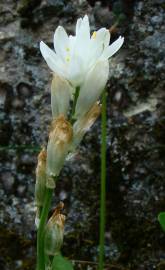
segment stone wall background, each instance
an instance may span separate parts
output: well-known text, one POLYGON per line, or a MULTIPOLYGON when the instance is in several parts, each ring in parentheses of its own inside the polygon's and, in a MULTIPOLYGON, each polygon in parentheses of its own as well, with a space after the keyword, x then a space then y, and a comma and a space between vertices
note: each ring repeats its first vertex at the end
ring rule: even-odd
MULTIPOLYGON (((103 26, 109 27, 113 25, 112 32, 112 40, 116 39, 120 34, 125 36, 125 44, 118 54, 111 59, 111 74, 108 86, 108 105, 107 188, 106 269, 121 270, 161 270, 165 269, 165 236, 158 223, 157 216, 159 212, 165 210, 165 181, 164 177, 165 165, 164 155, 165 151, 164 138, 165 111, 164 76, 165 67, 164 63, 165 21, 165 5, 163 0, 130 1, 107 0, 101 2, 80 0, 19 0, 1 0, 0 5, 0 138, 0 244, 0 266, 2 270, 35 269, 35 249, 36 233, 34 225, 35 207, 33 200, 34 192, 36 157, 41 145, 45 144, 50 121, 50 90, 51 74, 40 54, 38 41, 42 40, 52 47, 52 38, 55 28, 61 23, 69 32, 73 32, 76 19, 85 14, 89 14, 92 27, 92 31, 103 26)), ((64 200, 67 217, 63 254, 73 260, 80 260, 84 262, 75 262, 75 269, 96 269, 95 265, 83 261, 90 261, 97 262, 98 250, 100 174, 100 120, 98 120, 92 130, 85 136, 75 160, 67 164, 61 175, 55 194, 54 206, 60 200, 64 200)))

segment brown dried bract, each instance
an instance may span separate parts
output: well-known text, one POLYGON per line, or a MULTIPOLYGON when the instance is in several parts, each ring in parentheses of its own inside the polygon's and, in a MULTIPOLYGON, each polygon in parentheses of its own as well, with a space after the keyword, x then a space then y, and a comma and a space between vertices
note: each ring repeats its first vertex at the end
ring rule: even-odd
POLYGON ((79 128, 78 129, 86 131, 90 128, 95 121, 97 119, 101 112, 101 104, 100 106, 99 102, 96 102, 90 110, 85 114, 83 118, 79 120, 79 126, 78 124, 79 128))
POLYGON ((60 202, 56 207, 53 214, 52 215, 49 221, 49 222, 53 222, 55 225, 55 223, 58 224, 61 229, 65 228, 64 227, 65 219, 66 219, 65 215, 61 214, 61 212, 64 207, 64 203, 62 202, 60 202))
POLYGON ((57 141, 63 143, 61 142, 69 143, 72 139, 73 134, 72 127, 70 123, 70 122, 65 119, 64 115, 60 115, 59 117, 53 120, 51 126, 50 131, 49 138, 53 138, 57 143, 57 141))
POLYGON ((60 202, 56 207, 54 210, 53 216, 54 215, 60 214, 64 207, 64 203, 62 202, 60 202))
POLYGON ((45 147, 44 149, 43 147, 38 156, 38 161, 36 171, 36 175, 42 174, 45 173, 46 162, 47 154, 45 147))
POLYGON ((47 153, 45 148, 43 147, 38 156, 38 162, 41 161, 46 161, 47 153))

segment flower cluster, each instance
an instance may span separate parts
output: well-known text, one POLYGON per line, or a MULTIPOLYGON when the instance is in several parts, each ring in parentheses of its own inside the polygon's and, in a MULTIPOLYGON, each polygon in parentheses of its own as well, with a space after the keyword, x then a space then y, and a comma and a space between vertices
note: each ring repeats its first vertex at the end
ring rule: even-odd
POLYGON ((84 135, 91 127, 101 112, 101 106, 99 98, 107 82, 109 73, 109 64, 108 59, 119 50, 123 43, 124 38, 120 37, 113 43, 109 46, 110 38, 110 34, 109 30, 102 28, 90 35, 89 19, 87 15, 77 20, 75 35, 68 36, 63 27, 59 26, 56 30, 54 36, 54 47, 55 51, 51 50, 44 42, 40 42, 40 50, 49 67, 53 72, 53 77, 51 87, 51 100, 52 118, 47 148, 42 149, 38 157, 38 163, 36 171, 35 200, 37 208, 36 222, 37 228, 39 225, 38 242, 38 257, 39 259, 38 270, 45 270, 42 248, 43 244, 46 256, 56 256, 60 251, 63 240, 63 233, 65 216, 61 214, 63 204, 59 205, 45 227, 44 226, 44 221, 46 224, 47 206, 49 202, 49 196, 56 183, 56 179, 60 173, 65 161, 73 155, 81 141, 84 135))
MULTIPOLYGON (((47 188, 55 188, 55 179, 59 174, 67 157, 72 154, 80 143, 85 133, 92 125, 100 114, 101 106, 98 100, 107 82, 109 73, 109 64, 108 59, 120 49, 124 41, 124 37, 120 37, 109 46, 110 38, 110 33, 108 29, 102 28, 90 35, 90 29, 88 16, 86 14, 84 17, 77 20, 75 35, 68 35, 63 27, 59 26, 56 30, 54 36, 54 47, 55 51, 51 50, 42 40, 40 44, 40 48, 42 55, 50 68, 53 72, 53 78, 51 86, 51 97, 52 121, 47 148, 46 158, 43 163, 45 167, 45 175, 41 170, 42 178, 42 183, 45 181, 47 188)), ((42 196, 42 192, 35 197, 38 198, 39 204, 42 196)))

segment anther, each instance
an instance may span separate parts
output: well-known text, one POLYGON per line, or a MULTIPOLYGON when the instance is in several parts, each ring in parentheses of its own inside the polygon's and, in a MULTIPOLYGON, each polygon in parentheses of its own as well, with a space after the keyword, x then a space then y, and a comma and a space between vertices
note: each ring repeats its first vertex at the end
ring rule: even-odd
POLYGON ((92 39, 93 37, 95 40, 96 36, 96 31, 94 31, 92 35, 92 39))

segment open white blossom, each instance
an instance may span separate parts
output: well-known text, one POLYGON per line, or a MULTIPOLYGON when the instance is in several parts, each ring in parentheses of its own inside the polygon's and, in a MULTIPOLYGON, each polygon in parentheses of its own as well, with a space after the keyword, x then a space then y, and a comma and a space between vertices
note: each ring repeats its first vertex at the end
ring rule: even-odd
MULTIPOLYGON (((75 87, 82 85, 89 71, 93 69, 101 63, 108 60, 110 57, 118 51, 124 42, 124 38, 120 36, 116 41, 109 45, 110 39, 110 33, 108 29, 102 28, 90 35, 90 31, 89 20, 87 14, 82 18, 78 18, 76 26, 76 31, 75 35, 68 35, 65 30, 62 26, 58 26, 55 32, 54 37, 54 47, 55 51, 51 50, 42 40, 40 44, 40 49, 42 54, 50 69, 54 72, 66 79, 75 87)), ((95 75, 98 76, 98 74, 95 75)))

